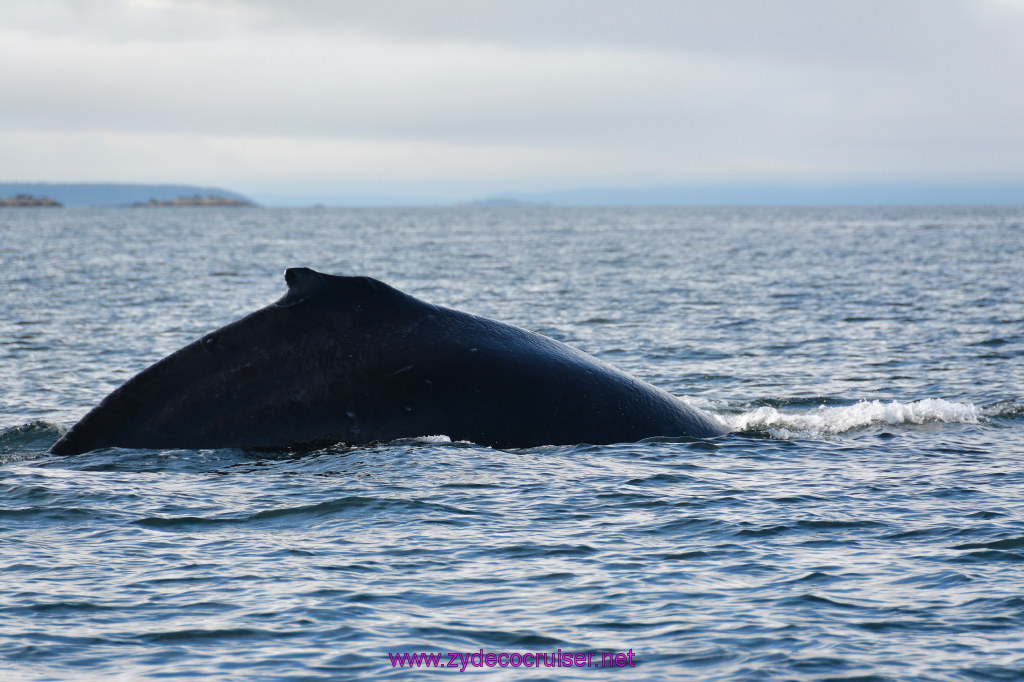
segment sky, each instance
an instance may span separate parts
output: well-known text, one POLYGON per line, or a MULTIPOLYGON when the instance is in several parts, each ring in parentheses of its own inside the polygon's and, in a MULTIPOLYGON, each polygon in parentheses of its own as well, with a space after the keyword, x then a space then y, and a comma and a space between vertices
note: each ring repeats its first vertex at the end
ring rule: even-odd
POLYGON ((0 0, 0 181, 184 183, 225 187, 270 204, 448 202, 500 195, 554 192, 580 189, 695 186, 1024 185, 1024 0, 365 0, 0 0))

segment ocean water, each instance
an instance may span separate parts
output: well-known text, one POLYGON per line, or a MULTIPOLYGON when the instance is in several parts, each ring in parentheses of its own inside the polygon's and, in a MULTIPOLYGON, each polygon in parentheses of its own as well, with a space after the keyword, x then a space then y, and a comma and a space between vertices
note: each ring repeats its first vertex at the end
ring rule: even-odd
POLYGON ((0 210, 0 676, 5 680, 124 679, 322 680, 394 678, 765 680, 999 680, 1024 678, 1024 208, 732 208, 582 209, 545 208, 0 210), (374 276, 420 298, 540 331, 657 385, 723 420, 731 433, 705 441, 674 439, 501 451, 437 437, 302 453, 110 449, 62 459, 46 453, 59 434, 123 381, 177 348, 282 296, 284 267, 374 276), (441 671, 399 655, 440 653, 441 671))

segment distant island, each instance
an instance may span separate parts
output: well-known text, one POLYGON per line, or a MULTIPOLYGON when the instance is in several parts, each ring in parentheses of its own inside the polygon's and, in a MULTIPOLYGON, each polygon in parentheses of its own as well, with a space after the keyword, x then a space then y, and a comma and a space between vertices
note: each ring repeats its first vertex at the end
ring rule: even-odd
POLYGON ((472 207, 484 207, 488 208, 497 207, 532 207, 548 205, 548 204, 510 196, 494 196, 482 199, 466 202, 460 205, 472 207))
MULTIPOLYGON (((248 197, 222 188, 188 185, 131 184, 115 183, 80 183, 0 182, 0 197, 28 194, 38 197, 48 197, 68 208, 89 207, 113 207, 130 205, 136 203, 147 203, 150 199, 172 202, 180 198, 198 195, 202 197, 218 197, 232 199, 249 204, 255 203, 248 197)), ((220 204, 201 204, 205 205, 222 205, 220 204)))
POLYGON ((237 207, 256 206, 252 201, 223 196, 195 194, 191 196, 180 196, 174 199, 166 200, 151 198, 145 202, 135 202, 128 205, 134 207, 187 207, 192 206, 215 207, 237 207))
POLYGON ((0 198, 0 207, 63 207, 63 204, 51 198, 44 196, 37 196, 21 193, 14 196, 5 198, 0 198))

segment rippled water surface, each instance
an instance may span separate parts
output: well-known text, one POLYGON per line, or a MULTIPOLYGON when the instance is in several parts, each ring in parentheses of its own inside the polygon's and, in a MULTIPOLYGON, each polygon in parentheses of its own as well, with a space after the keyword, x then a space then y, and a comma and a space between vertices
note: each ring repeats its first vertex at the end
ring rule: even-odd
POLYGON ((621 679, 809 679, 1002 680, 1024 675, 1024 208, 636 209, 151 209, 0 210, 0 679, 335 679, 480 675, 489 679, 609 677, 610 670, 523 665, 540 654, 633 653, 613 674, 621 679), (708 441, 667 440, 501 451, 435 437, 356 448, 338 446, 311 453, 106 450, 62 459, 45 454, 59 434, 120 383, 173 350, 283 295, 282 269, 302 265, 337 274, 369 274, 426 300, 517 324, 576 346, 717 416, 732 432, 708 441), (517 667, 468 664, 443 671, 392 663, 391 653, 478 653, 531 653, 517 667))

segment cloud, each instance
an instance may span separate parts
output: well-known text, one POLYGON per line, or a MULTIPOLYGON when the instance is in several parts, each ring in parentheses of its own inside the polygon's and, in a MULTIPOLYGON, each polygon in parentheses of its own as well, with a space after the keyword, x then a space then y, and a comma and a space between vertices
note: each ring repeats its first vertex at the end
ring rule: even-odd
POLYGON ((719 2, 564 0, 504 2, 381 0, 371 3, 292 1, 41 0, 12 7, 0 29, 0 76, 8 96, 0 110, 0 176, 9 179, 79 179, 87 170, 99 179, 197 180, 238 187, 350 183, 383 188, 429 186, 445 191, 564 188, 602 182, 617 184, 732 181, 1024 179, 1024 161, 1014 152, 1024 141, 1024 6, 1005 0, 719 2))

